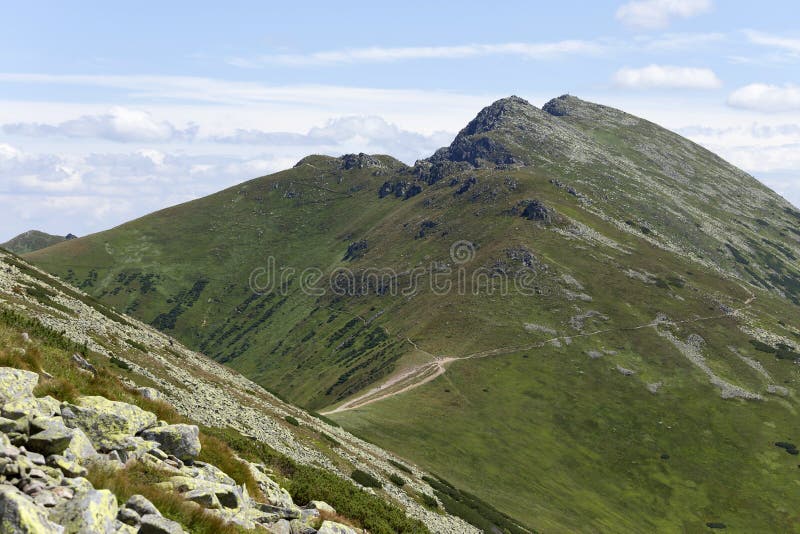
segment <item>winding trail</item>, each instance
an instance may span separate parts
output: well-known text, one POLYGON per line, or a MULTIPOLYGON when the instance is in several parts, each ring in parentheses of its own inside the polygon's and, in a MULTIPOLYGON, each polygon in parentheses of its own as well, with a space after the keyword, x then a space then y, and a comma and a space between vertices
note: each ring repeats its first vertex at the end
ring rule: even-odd
POLYGON ((409 391, 428 383, 445 373, 448 365, 455 361, 485 358, 540 348, 553 343, 576 338, 590 337, 616 331, 631 331, 648 328, 654 328, 660 325, 673 325, 699 322, 735 316, 739 311, 750 306, 756 297, 750 292, 750 296, 743 303, 742 307, 720 314, 676 321, 656 320, 637 326, 600 329, 590 332, 559 336, 533 343, 515 346, 503 347, 481 351, 462 356, 437 356, 421 348, 407 336, 404 340, 418 351, 433 357, 432 361, 407 368, 396 374, 380 385, 358 396, 347 401, 335 408, 321 413, 327 415, 353 410, 409 391))

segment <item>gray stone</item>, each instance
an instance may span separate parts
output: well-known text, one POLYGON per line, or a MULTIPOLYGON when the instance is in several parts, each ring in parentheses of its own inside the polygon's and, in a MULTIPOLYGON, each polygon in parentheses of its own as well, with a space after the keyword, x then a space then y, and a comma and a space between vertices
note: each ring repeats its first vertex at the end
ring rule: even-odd
POLYGON ((157 419, 156 415, 128 403, 113 401, 97 396, 87 396, 77 399, 76 404, 63 407, 61 413, 67 426, 71 428, 79 428, 85 432, 96 450, 113 450, 119 448, 126 438, 132 436, 156 423, 157 419))
POLYGON ((292 530, 290 522, 284 519, 280 519, 280 520, 272 524, 267 527, 268 531, 273 534, 292 534, 292 530))
POLYGON ((170 425, 146 429, 139 435, 144 439, 157 442, 161 445, 161 449, 183 461, 192 461, 200 454, 201 446, 199 439, 199 430, 196 425, 178 424, 170 425))
POLYGON ((12 419, 4 417, 0 417, 0 432, 5 434, 14 433, 27 433, 29 430, 28 418, 22 417, 12 419))
POLYGON ((22 417, 34 418, 35 417, 51 417, 60 412, 60 403, 52 397, 48 396, 42 398, 28 397, 24 397, 10 400, 3 405, 2 410, 2 416, 11 419, 18 419, 22 417))
POLYGON ((357 534, 355 530, 345 525, 331 521, 324 521, 318 531, 318 534, 357 534))
POLYGON ((46 461, 44 456, 38 453, 31 451, 25 451, 24 454, 34 465, 45 465, 46 461))
POLYGON ((0 530, 4 534, 25 534, 60 533, 64 532, 64 528, 50 521, 44 509, 36 505, 33 501, 11 486, 5 485, 0 485, 0 530))
POLYGON ((90 490, 77 493, 72 500, 60 502, 51 513, 51 518, 64 526, 66 534, 81 533, 113 534, 115 530, 115 521, 118 510, 116 498, 109 490, 90 490))
POLYGON ((140 387, 136 389, 142 397, 149 400, 164 400, 164 397, 162 393, 156 389, 149 387, 140 387))
POLYGON ((69 460, 63 456, 55 455, 48 458, 50 465, 60 470, 66 478, 73 478, 86 476, 87 470, 75 461, 69 460))
POLYGON ((68 447, 62 454, 68 459, 80 462, 95 458, 98 454, 91 442, 84 432, 79 428, 73 428, 72 431, 73 436, 68 447))
POLYGON ((139 534, 184 534, 182 527, 176 522, 167 519, 159 515, 150 514, 142 516, 140 524, 139 534))
POLYGON ((194 502, 207 509, 218 509, 222 507, 221 503, 214 492, 207 488, 202 488, 200 489, 191 490, 183 494, 184 499, 194 502))
POLYGON ((130 508, 122 508, 118 512, 117 519, 121 522, 128 525, 134 526, 138 526, 140 522, 141 518, 139 514, 134 510, 130 508))
POLYGON ((73 435, 72 430, 54 425, 48 428, 30 436, 27 443, 27 448, 45 455, 59 454, 65 451, 71 442, 73 435))
POLYGON ((39 374, 28 371, 6 367, 0 367, 0 401, 4 404, 11 400, 26 397, 33 397, 33 390, 38 383, 39 374))
POLYGON ((150 515, 161 515, 157 508, 147 499, 141 495, 137 494, 131 496, 126 502, 124 506, 136 512, 141 516, 150 515))
POLYGON ((79 368, 89 372, 93 374, 97 374, 96 368, 81 355, 76 353, 72 355, 72 360, 79 368))
POLYGON ((330 505, 323 501, 312 501, 309 503, 309 507, 326 513, 336 514, 336 510, 330 505))

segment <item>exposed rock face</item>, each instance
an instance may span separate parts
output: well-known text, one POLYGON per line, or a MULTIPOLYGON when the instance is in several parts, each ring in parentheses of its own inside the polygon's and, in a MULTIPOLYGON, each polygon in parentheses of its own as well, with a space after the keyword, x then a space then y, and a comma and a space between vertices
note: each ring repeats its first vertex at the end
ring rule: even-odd
POLYGON ((385 166, 379 160, 373 156, 363 153, 358 154, 347 154, 340 157, 342 164, 342 168, 346 170, 354 168, 361 169, 370 167, 381 168, 385 166))

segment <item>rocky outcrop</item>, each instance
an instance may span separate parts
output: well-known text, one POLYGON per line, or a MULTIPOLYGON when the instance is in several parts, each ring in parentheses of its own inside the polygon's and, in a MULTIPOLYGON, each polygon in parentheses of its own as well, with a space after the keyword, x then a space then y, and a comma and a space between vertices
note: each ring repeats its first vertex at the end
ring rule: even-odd
POLYGON ((51 397, 35 398, 32 392, 38 381, 38 374, 0 367, 0 396, 6 400, 1 413, 16 417, 0 421, 0 533, 95 533, 184 534, 181 524, 164 517, 155 505, 142 495, 133 495, 122 505, 109 489, 95 488, 86 477, 90 466, 115 470, 141 463, 151 467, 165 479, 153 485, 165 492, 172 492, 212 514, 248 530, 312 534, 316 532, 347 534, 356 533, 350 527, 329 521, 320 522, 320 510, 333 513, 333 507, 317 500, 305 510, 297 506, 288 492, 271 479, 264 465, 245 462, 264 497, 263 501, 254 499, 245 487, 214 465, 196 460, 201 451, 198 426, 186 424, 169 424, 157 420, 156 415, 133 405, 96 396, 79 397, 74 403, 60 403, 51 397))

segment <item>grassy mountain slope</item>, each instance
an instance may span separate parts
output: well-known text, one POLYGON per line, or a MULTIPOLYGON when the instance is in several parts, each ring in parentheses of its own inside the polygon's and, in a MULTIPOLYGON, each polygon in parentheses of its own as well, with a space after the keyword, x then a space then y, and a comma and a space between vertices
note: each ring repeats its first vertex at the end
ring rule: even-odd
POLYGON ((0 247, 17 254, 24 254, 39 250, 75 237, 70 234, 67 237, 48 234, 37 230, 29 230, 19 235, 0 245, 0 247))
MULTIPOLYGON (((355 525, 377 533, 478 532, 460 519, 446 514, 431 496, 432 491, 423 479, 430 476, 412 464, 359 439, 320 417, 277 399, 247 379, 189 349, 178 342, 128 316, 122 316, 83 293, 34 268, 16 256, 0 251, 0 365, 26 369, 40 374, 37 396, 49 395, 71 402, 79 395, 98 395, 135 404, 158 414, 161 420, 201 424, 202 460, 222 464, 231 475, 254 491, 254 480, 243 472, 234 455, 267 465, 300 506, 314 500, 325 500, 355 525), (368 490, 353 482, 355 471, 370 473, 368 490), (390 476, 397 477, 398 465, 403 466, 402 486, 391 482, 390 476), (89 373, 76 355, 80 353, 95 369, 89 373), (156 397, 140 395, 139 387, 147 387, 156 397)), ((198 514, 186 509, 174 510, 177 520, 199 520, 198 514)), ((188 528, 189 532, 218 532, 219 524, 211 523, 188 528)), ((225 532, 244 532, 231 526, 225 532)), ((149 480, 137 479, 136 484, 147 484, 149 480)), ((136 478, 135 468, 126 476, 136 478)))
POLYGON ((535 528, 556 531, 704 530, 707 523, 722 522, 743 531, 797 530, 795 458, 773 443, 795 439, 797 379, 800 213, 756 180, 674 133, 619 111, 564 95, 539 109, 513 96, 486 107, 448 146, 410 168, 386 156, 308 157, 293 168, 137 220, 117 228, 31 254, 28 258, 112 305, 158 327, 293 401, 321 410, 371 440, 407 456, 535 528), (271 256, 284 275, 266 288, 271 256), (303 291, 304 280, 327 290, 303 291))

